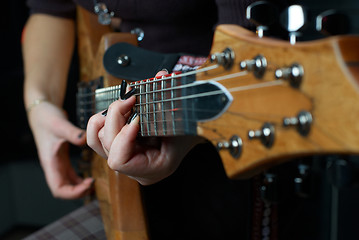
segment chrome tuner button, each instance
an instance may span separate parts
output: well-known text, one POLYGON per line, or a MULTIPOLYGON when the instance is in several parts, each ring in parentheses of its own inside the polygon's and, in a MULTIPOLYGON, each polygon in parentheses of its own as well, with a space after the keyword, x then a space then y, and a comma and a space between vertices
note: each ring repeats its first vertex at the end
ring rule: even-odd
POLYGON ((284 27, 289 33, 289 39, 291 44, 294 45, 296 42, 298 37, 301 36, 301 32, 299 32, 303 29, 307 22, 307 11, 300 5, 292 5, 287 8, 287 9, 283 11, 280 17, 280 22, 283 28, 284 27))
POLYGON ((313 118, 311 113, 307 111, 301 111, 296 117, 292 117, 286 118, 283 119, 283 126, 288 127, 292 126, 296 127, 298 132, 303 136, 307 136, 309 133, 313 122, 313 118))
POLYGON ((234 52, 231 48, 228 47, 225 49, 220 53, 215 53, 211 55, 210 60, 212 63, 216 63, 219 65, 223 66, 226 70, 230 69, 233 65, 235 57, 235 53, 234 52))
POLYGON ((274 126, 270 123, 265 123, 260 130, 252 130, 248 131, 248 137, 250 140, 255 139, 259 139, 262 143, 262 144, 268 148, 269 148, 273 145, 275 137, 275 131, 274 126))
POLYGON ((302 81, 304 74, 304 70, 302 66, 299 64, 295 63, 288 67, 278 69, 275 71, 275 75, 276 79, 282 79, 288 81, 292 87, 298 88, 300 85, 302 81))
POLYGON ((242 144, 242 139, 236 135, 234 135, 229 139, 231 140, 217 143, 217 150, 219 151, 224 149, 229 150, 230 153, 232 157, 237 159, 238 158, 240 157, 242 151, 242 147, 243 143, 242 144))
POLYGON ((261 79, 263 76, 266 70, 267 66, 267 61, 265 57, 261 55, 257 55, 257 56, 250 60, 245 60, 240 63, 240 69, 242 70, 246 70, 253 73, 254 74, 256 78, 261 79))

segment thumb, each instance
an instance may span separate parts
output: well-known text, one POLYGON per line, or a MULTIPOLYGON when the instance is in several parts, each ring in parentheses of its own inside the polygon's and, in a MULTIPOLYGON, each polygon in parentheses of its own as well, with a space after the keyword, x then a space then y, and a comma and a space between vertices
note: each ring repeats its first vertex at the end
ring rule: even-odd
POLYGON ((80 146, 85 144, 86 142, 86 134, 85 130, 82 129, 77 127, 69 121, 66 119, 60 119, 57 123, 56 131, 58 135, 58 136, 63 138, 72 144, 80 146))

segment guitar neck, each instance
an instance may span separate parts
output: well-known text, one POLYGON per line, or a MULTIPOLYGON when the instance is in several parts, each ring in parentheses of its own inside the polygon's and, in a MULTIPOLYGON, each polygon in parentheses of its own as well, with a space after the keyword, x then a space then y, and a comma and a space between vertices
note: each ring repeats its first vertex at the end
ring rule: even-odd
MULTIPOLYGON (((195 81, 195 72, 188 74, 173 74, 157 78, 148 79, 130 83, 130 87, 136 89, 135 94, 137 100, 133 110, 139 114, 140 120, 140 136, 169 136, 192 135, 197 135, 197 123, 200 121, 206 121, 215 118, 225 111, 225 108, 228 107, 232 99, 230 94, 220 87, 217 83, 208 81, 204 82, 200 81, 195 81)), ((78 96, 83 99, 78 101, 79 103, 83 102, 80 112, 92 113, 99 112, 107 108, 113 102, 119 99, 121 86, 118 85, 109 87, 96 89, 93 94, 84 94, 78 96), (91 99, 84 100, 85 97, 89 97, 91 95, 91 99)))

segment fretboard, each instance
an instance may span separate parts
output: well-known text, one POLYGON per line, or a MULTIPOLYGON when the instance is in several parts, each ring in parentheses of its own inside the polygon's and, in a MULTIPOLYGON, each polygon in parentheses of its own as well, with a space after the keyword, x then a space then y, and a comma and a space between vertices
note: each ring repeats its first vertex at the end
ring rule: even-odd
MULTIPOLYGON (((166 136, 193 135, 197 135, 197 122, 210 120, 222 114, 229 105, 232 100, 231 95, 217 83, 209 81, 204 82, 200 81, 195 81, 195 74, 189 75, 184 74, 175 75, 174 74, 156 78, 148 79, 130 83, 130 87, 135 89, 136 103, 132 111, 136 111, 139 115, 140 119, 140 136, 166 136)), ((120 93, 120 85, 103 88, 99 88, 95 90, 93 95, 82 90, 82 94, 78 93, 78 102, 81 106, 79 111, 83 113, 93 113, 102 111, 107 108, 113 102, 119 99, 120 93)))

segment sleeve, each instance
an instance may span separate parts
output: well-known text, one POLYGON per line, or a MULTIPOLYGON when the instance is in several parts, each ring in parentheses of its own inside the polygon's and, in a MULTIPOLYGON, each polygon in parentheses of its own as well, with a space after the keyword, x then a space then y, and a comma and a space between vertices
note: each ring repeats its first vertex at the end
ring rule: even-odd
POLYGON ((59 17, 68 18, 75 18, 76 14, 76 4, 72 1, 74 0, 27 0, 27 4, 30 9, 30 14, 40 13, 47 14, 59 17))

